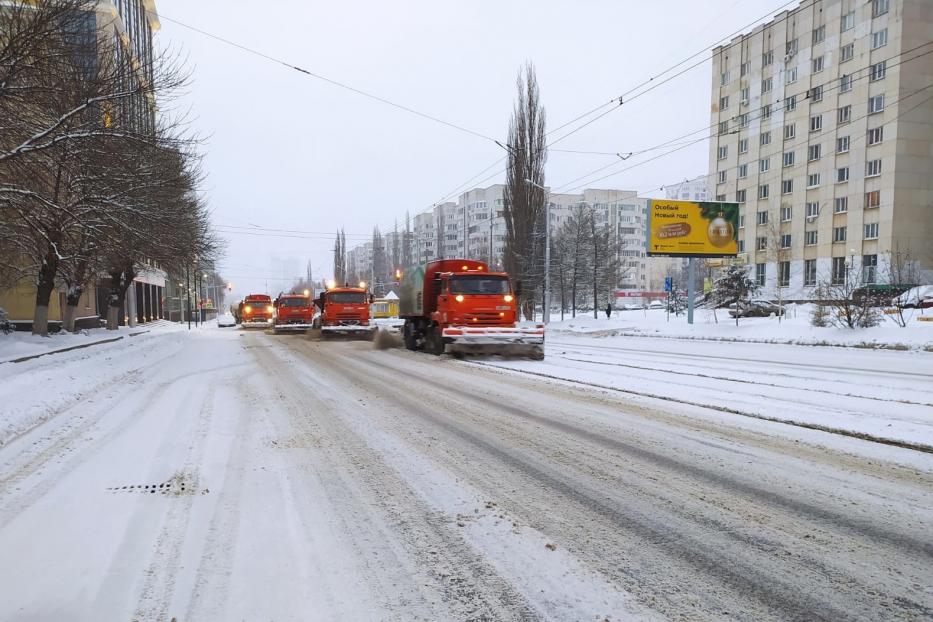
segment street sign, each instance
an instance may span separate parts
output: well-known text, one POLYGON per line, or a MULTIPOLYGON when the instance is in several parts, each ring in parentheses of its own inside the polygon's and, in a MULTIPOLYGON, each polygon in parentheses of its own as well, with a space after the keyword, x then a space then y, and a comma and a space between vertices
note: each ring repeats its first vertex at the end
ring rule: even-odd
POLYGON ((671 292, 673 283, 672 277, 665 277, 665 284, 664 286, 665 292, 671 292))
POLYGON ((711 257, 732 257, 738 254, 738 203, 681 201, 656 199, 649 202, 649 228, 647 256, 711 257))

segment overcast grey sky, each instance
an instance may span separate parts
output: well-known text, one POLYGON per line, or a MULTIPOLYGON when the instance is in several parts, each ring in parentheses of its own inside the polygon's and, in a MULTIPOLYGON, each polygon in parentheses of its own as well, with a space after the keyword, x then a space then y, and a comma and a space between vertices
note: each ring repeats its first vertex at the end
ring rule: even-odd
MULTIPOLYGON (((234 48, 173 23, 180 21, 331 78, 505 142, 517 72, 527 59, 535 64, 550 129, 602 104, 784 4, 784 0, 523 0, 310 2, 306 0, 247 2, 239 0, 156 0, 163 25, 155 40, 187 57, 192 74, 191 87, 171 108, 188 111, 198 132, 209 138, 205 144, 206 196, 229 247, 220 269, 234 284, 234 299, 256 290, 276 294, 311 263, 316 278, 331 276, 333 231, 345 226, 350 248, 370 237, 374 224, 387 231, 408 212, 422 212, 505 153, 491 141, 406 113, 234 48), (288 237, 228 228, 254 226, 325 233, 319 236, 288 237)), ((632 153, 710 125, 710 65, 706 63, 601 118, 555 146, 559 149, 632 153)), ((707 173, 708 148, 705 142, 587 186, 645 191, 707 173)), ((554 188, 612 161, 613 157, 551 151, 546 172, 547 184, 554 188)), ((659 153, 630 158, 629 166, 659 153)), ((480 185, 502 182, 501 175, 480 185)))

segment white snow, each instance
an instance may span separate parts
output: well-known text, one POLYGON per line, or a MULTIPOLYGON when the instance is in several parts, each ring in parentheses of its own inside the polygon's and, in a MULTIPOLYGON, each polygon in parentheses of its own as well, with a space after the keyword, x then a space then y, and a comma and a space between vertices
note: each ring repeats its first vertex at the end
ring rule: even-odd
POLYGON ((665 310, 614 310, 609 320, 602 311, 594 318, 591 311, 572 318, 567 314, 562 322, 559 313, 552 313, 548 330, 550 335, 561 333, 584 333, 596 337, 623 335, 728 341, 742 341, 795 344, 875 346, 933 350, 933 321, 925 321, 920 318, 933 319, 933 309, 906 309, 905 316, 909 319, 907 327, 900 327, 885 316, 879 326, 861 329, 851 329, 832 327, 815 327, 810 325, 811 304, 795 305, 787 305, 786 317, 780 323, 776 317, 762 318, 740 318, 738 326, 725 308, 717 310, 715 316, 709 309, 696 309, 693 325, 688 324, 686 316, 668 315, 665 310))

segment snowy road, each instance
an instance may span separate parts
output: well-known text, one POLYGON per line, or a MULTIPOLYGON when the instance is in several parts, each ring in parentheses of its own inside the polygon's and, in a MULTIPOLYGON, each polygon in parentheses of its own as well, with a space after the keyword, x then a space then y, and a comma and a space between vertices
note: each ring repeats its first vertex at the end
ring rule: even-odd
MULTIPOLYGON (((105 356, 84 350, 3 369, 9 380, 0 386, 0 417, 12 419, 0 451, 1 620, 579 620, 667 619, 812 620, 922 620, 933 616, 933 457, 924 453, 726 413, 615 393, 399 350, 373 350, 371 344, 206 329, 195 336, 174 332, 115 347, 105 356), (77 395, 61 388, 84 370, 92 376, 77 395)), ((641 362, 664 368, 663 357, 641 362)))

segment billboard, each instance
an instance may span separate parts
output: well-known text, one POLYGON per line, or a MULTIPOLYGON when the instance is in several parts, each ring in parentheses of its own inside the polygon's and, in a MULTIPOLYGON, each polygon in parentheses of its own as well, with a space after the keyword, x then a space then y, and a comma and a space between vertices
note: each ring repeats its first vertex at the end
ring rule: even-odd
POLYGON ((714 202, 698 202, 654 199, 649 201, 647 256, 711 257, 735 257, 738 253, 738 203, 714 202))

